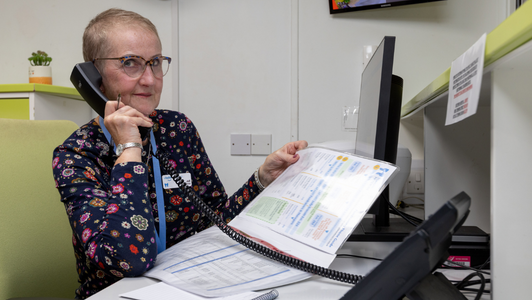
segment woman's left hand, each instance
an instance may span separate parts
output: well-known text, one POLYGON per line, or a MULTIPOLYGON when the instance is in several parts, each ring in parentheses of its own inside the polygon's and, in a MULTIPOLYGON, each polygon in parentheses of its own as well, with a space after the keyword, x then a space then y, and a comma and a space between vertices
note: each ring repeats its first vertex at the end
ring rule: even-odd
POLYGON ((260 181, 264 186, 268 186, 272 182, 289 166, 294 163, 298 161, 299 156, 296 152, 307 147, 308 145, 307 141, 302 140, 302 141, 291 142, 286 144, 281 148, 269 155, 266 159, 264 163, 259 169, 259 177, 260 181))

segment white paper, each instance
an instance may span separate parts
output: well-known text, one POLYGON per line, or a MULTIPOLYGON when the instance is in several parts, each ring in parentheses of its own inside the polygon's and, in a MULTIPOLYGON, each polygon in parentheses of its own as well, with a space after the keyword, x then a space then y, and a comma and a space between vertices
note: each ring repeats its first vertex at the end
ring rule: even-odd
POLYGON ((212 227, 184 240, 159 254, 155 267, 144 274, 144 276, 158 279, 168 284, 198 295, 209 297, 216 297, 234 295, 244 292, 269 288, 309 278, 310 274, 291 268, 264 257, 248 249, 229 238, 216 227, 212 227))
MULTIPOLYGON (((317 147, 310 147, 298 152, 301 157, 298 162, 290 167, 254 200, 246 208, 238 217, 247 219, 301 243, 333 255, 343 244, 365 215, 375 200, 395 173, 397 167, 388 163, 317 147)), ((246 232, 247 228, 234 224, 236 228, 246 232)), ((292 253, 297 257, 301 257, 303 253, 292 253)), ((269 237, 265 236, 258 237, 269 241, 269 237)), ((308 247, 303 247, 301 251, 307 251, 308 247)))
POLYGON ((449 90, 447 110, 446 121, 445 125, 453 124, 475 114, 477 109, 478 105, 483 74, 484 59, 486 38, 486 34, 483 34, 481 38, 469 49, 452 63, 449 84, 449 90))
POLYGON ((189 293, 180 289, 173 287, 163 282, 162 282, 129 292, 120 295, 120 297, 128 299, 143 300, 174 300, 178 299, 197 300, 202 300, 206 299, 213 300, 247 300, 255 298, 261 295, 261 293, 253 292, 246 292, 244 293, 226 297, 208 298, 203 297, 189 293))
POLYGON ((243 233, 255 242, 259 243, 286 255, 314 264, 326 268, 332 263, 336 256, 335 254, 331 254, 309 246, 281 234, 279 234, 264 226, 257 224, 251 219, 238 216, 229 223, 234 229, 243 233), (262 237, 266 237, 267 241, 266 243, 262 237), (239 228, 246 228, 243 230, 237 229, 239 228))
MULTIPOLYGON (((327 268, 334 259, 335 254, 362 219, 380 193, 396 172, 398 167, 388 163, 317 147, 310 147, 298 152, 300 159, 292 165, 247 206, 245 210, 229 224, 252 240, 284 254, 327 268)), ((248 291, 270 288, 309 278, 311 274, 294 269, 264 257, 248 249, 229 238, 217 228, 209 228, 175 245, 159 254, 154 268, 144 275, 161 280, 168 284, 198 295, 209 297, 217 297, 237 294, 248 291)))

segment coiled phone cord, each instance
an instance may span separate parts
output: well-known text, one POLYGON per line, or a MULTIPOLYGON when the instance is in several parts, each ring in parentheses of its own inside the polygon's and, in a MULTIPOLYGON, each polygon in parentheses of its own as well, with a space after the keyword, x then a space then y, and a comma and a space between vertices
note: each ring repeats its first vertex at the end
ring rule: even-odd
POLYGON ((162 162, 165 169, 183 192, 188 195, 193 202, 200 210, 204 214, 223 232, 235 241, 249 249, 264 256, 291 267, 307 272, 337 281, 353 284, 357 283, 364 277, 359 275, 355 275, 325 268, 290 257, 277 252, 255 242, 242 235, 226 224, 219 215, 218 215, 190 189, 169 162, 168 158, 157 153, 157 158, 162 162))

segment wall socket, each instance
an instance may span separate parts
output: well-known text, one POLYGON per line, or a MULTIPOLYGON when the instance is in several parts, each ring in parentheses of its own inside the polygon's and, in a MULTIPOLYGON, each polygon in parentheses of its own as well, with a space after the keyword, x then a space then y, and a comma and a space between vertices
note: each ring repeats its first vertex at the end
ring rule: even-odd
POLYGON ((422 170, 411 170, 407 183, 407 194, 423 194, 425 193, 425 189, 424 185, 425 185, 424 175, 424 171, 422 170))
POLYGON ((231 155, 251 155, 251 134, 231 134, 230 137, 230 147, 231 155))

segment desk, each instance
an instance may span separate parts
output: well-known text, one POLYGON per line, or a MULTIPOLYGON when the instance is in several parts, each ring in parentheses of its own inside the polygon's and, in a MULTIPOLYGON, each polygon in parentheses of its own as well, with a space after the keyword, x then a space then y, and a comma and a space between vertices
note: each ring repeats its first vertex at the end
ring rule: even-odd
MULTIPOLYGON (((317 276, 314 276, 306 280, 276 288, 280 295, 277 299, 282 300, 289 300, 300 299, 309 300, 340 299, 352 286, 352 285, 331 280, 317 276)), ((158 281, 144 277, 137 278, 125 278, 87 299, 90 300, 124 300, 118 295, 140 288, 157 283, 158 281)), ((389 254, 399 243, 393 242, 348 242, 337 252, 340 254, 350 254, 383 258, 389 254)), ((380 261, 358 258, 351 258, 339 257, 335 259, 330 268, 341 271, 348 272, 355 274, 368 274, 380 261)), ((463 278, 471 271, 463 271, 447 270, 445 274, 450 275, 456 278, 463 278)), ((485 300, 490 299, 489 295, 484 295, 481 299, 485 300)), ((474 299, 474 295, 465 295, 469 299, 474 299)))
POLYGON ((529 172, 532 168, 532 162, 530 158, 532 118, 532 85, 530 80, 532 72, 532 4, 530 0, 488 35, 485 54, 486 58, 479 107, 477 114, 455 125, 444 126, 445 110, 449 78, 447 71, 403 107, 402 114, 405 119, 417 114, 423 114, 425 158, 425 182, 426 216, 443 204, 447 197, 458 191, 464 191, 472 197, 471 213, 466 224, 479 226, 483 230, 491 233, 492 294, 494 299, 529 299, 528 277, 515 274, 527 274, 532 266, 532 221, 528 215, 532 207, 529 172), (527 172, 521 174, 518 169, 527 172))

